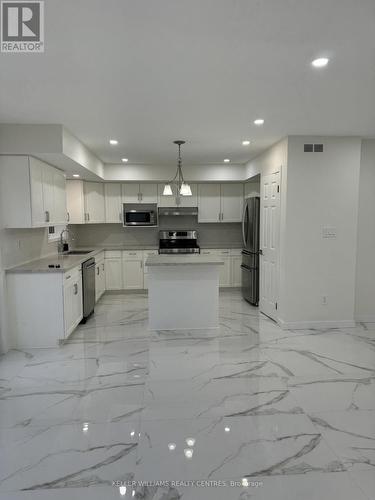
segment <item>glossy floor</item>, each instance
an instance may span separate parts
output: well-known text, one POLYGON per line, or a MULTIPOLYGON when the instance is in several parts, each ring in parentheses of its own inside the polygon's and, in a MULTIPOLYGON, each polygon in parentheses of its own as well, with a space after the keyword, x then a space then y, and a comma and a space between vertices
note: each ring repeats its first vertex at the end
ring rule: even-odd
POLYGON ((220 298, 220 331, 149 332, 147 328, 147 297, 140 294, 106 294, 97 305, 95 316, 73 334, 65 346, 48 350, 12 351, 0 359, 0 499, 41 499, 74 500, 131 498, 153 500, 235 500, 246 499, 277 500, 373 499, 375 488, 375 324, 362 324, 353 329, 331 330, 283 331, 243 300, 237 291, 223 291, 220 298))

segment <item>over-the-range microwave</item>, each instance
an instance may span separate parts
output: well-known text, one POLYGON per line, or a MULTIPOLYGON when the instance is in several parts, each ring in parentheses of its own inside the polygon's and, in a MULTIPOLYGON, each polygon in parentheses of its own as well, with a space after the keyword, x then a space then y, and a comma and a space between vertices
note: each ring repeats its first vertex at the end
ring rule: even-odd
POLYGON ((144 227, 157 226, 158 224, 157 204, 128 204, 124 203, 123 206, 123 225, 126 227, 142 226, 144 227))

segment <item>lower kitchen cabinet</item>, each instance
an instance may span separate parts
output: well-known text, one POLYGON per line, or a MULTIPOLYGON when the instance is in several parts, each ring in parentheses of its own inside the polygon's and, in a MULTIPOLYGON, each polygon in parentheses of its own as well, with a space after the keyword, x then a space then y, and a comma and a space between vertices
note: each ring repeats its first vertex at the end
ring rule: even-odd
POLYGON ((143 289, 143 284, 144 280, 143 273, 143 251, 124 251, 123 254, 122 268, 123 282, 123 288, 128 290, 135 289, 143 289))
POLYGON ((104 252, 99 254, 95 257, 96 264, 95 275, 95 301, 97 302, 103 294, 105 290, 106 286, 105 279, 106 281, 105 274, 105 267, 104 252))
POLYGON ((220 267, 219 283, 220 287, 237 287, 241 286, 241 249, 201 249, 201 254, 206 255, 215 255, 220 257, 224 260, 224 265, 220 267))
POLYGON ((81 265, 66 272, 8 272, 6 277, 8 297, 9 325, 11 336, 12 347, 21 349, 26 348, 40 348, 55 347, 69 336, 79 323, 83 317, 82 296, 82 276, 81 265))
POLYGON ((105 262, 105 286, 106 290, 119 290, 123 289, 122 270, 122 261, 121 257, 109 257, 108 259, 106 255, 105 262))
POLYGON ((82 279, 82 269, 80 267, 64 274, 64 325, 65 327, 64 338, 67 338, 75 329, 83 318, 83 312, 82 279))
POLYGON ((158 250, 145 250, 143 253, 143 260, 144 280, 143 287, 146 291, 148 288, 148 266, 146 266, 146 262, 148 258, 149 257, 153 255, 158 255, 158 250))
POLYGON ((240 287, 241 285, 241 270, 242 258, 241 254, 237 255, 232 255, 231 258, 231 286, 234 287, 240 287))

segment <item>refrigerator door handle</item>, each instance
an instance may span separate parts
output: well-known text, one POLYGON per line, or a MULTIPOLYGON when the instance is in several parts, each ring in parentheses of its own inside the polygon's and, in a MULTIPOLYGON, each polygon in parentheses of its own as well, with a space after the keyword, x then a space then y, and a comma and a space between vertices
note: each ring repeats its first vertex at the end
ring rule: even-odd
POLYGON ((243 212, 242 223, 242 232, 243 244, 246 249, 246 247, 247 245, 245 235, 245 216, 247 208, 247 200, 245 200, 244 208, 243 212))

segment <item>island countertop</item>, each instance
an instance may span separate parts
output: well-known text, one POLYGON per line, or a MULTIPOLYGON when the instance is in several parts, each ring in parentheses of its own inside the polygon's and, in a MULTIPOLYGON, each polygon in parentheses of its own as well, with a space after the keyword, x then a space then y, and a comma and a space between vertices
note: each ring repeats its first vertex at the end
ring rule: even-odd
POLYGON ((193 265, 224 265, 224 261, 220 257, 213 255, 191 254, 182 254, 178 255, 172 254, 163 254, 157 255, 149 256, 145 264, 149 267, 156 266, 170 266, 193 265))

